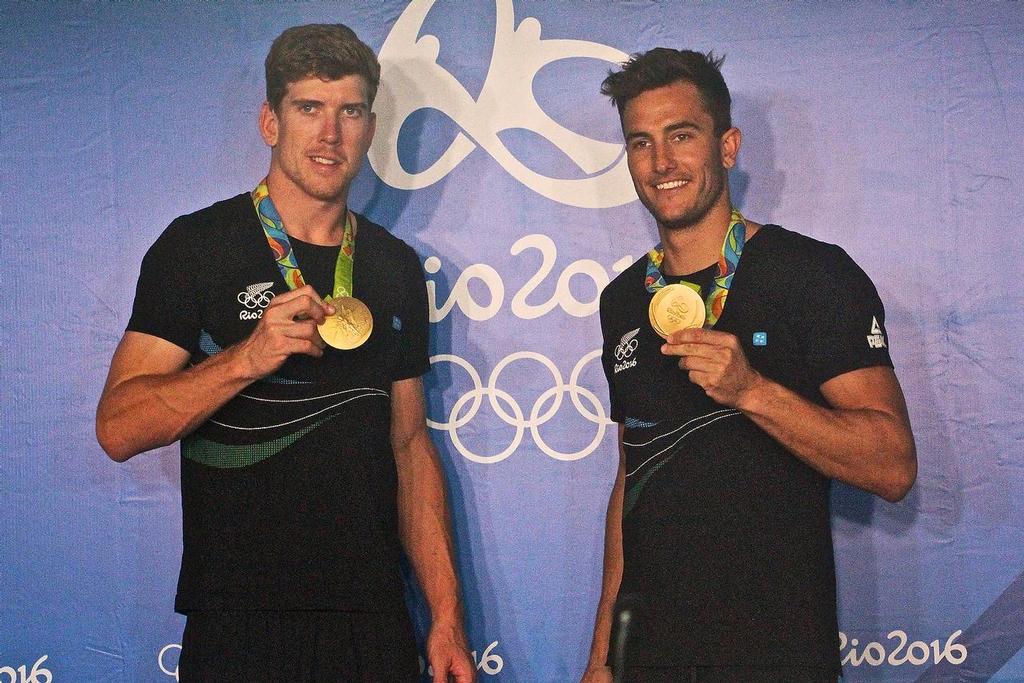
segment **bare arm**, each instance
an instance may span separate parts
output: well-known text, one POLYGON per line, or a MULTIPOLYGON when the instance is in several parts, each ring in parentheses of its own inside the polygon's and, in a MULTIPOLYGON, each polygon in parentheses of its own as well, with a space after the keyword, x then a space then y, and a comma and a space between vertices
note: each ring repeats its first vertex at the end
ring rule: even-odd
POLYGON ((619 424, 618 433, 619 460, 616 477, 610 496, 607 509, 602 588, 595 619, 594 632, 588 664, 581 683, 611 683, 612 673, 607 665, 608 651, 612 625, 614 608, 621 582, 623 567, 622 524, 625 472, 622 442, 624 430, 623 426, 619 424))
POLYGON ((159 337, 130 331, 125 334, 115 351, 104 389, 97 408, 96 429, 99 443, 113 460, 122 462, 141 452, 172 443, 190 433, 250 383, 273 372, 294 352, 316 356, 322 355, 316 324, 322 321, 327 308, 309 286, 275 297, 251 335, 243 341, 191 368, 186 368, 190 356, 187 351, 159 337))
POLYGON ((765 431, 796 455, 823 474, 878 495, 891 502, 903 499, 917 476, 916 452, 902 391, 893 371, 886 367, 870 367, 849 372, 825 382, 820 389, 832 408, 824 408, 761 376, 743 395, 737 406, 765 431))
POLYGON ((904 398, 895 374, 888 367, 869 367, 845 373, 825 382, 820 388, 830 407, 820 407, 750 368, 736 337, 723 332, 697 329, 680 331, 663 348, 663 353, 681 356, 679 366, 717 402, 740 410, 797 457, 821 473, 895 502, 903 498, 912 486, 917 472, 916 452, 904 398))
POLYGON ((434 670, 434 682, 446 683, 449 672, 458 683, 470 683, 475 678, 475 668, 469 658, 458 586, 453 560, 454 556, 442 469, 426 426, 422 383, 418 377, 394 382, 392 386, 391 440, 397 465, 399 529, 403 545, 412 564, 431 611, 431 627, 427 645, 427 657, 434 670))

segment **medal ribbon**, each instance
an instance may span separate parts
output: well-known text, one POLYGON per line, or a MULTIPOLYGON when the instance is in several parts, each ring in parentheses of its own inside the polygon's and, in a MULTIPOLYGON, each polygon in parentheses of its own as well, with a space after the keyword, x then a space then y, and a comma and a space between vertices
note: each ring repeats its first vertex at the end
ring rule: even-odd
MULTIPOLYGON (((733 276, 737 268, 746 240, 745 222, 742 215, 736 208, 731 209, 730 224, 725 237, 717 267, 713 286, 705 299, 706 309, 706 327, 714 326, 723 312, 733 276)), ((664 256, 664 249, 660 243, 649 252, 645 285, 648 292, 653 293, 667 285, 660 269, 664 256)), ((700 286, 684 281, 681 283, 700 293, 700 286)))
MULTIPOLYGON (((306 285, 302 275, 280 216, 270 197, 266 177, 251 193, 255 208, 265 235, 283 278, 290 289, 296 289, 306 285)), ((354 218, 351 212, 347 211, 343 237, 335 267, 334 282, 332 295, 324 300, 353 296, 353 271, 355 240, 354 231, 354 218)))

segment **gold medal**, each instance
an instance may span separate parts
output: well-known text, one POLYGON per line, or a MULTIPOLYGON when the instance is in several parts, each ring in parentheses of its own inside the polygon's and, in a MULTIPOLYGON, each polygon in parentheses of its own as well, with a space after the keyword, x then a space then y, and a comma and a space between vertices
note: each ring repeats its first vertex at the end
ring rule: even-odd
POLYGON ((318 326, 319 334, 326 343, 335 348, 342 350, 352 350, 362 345, 370 336, 373 326, 372 314, 364 303, 353 297, 341 297, 326 301, 336 309, 336 313, 331 316, 327 316, 323 324, 318 326))
POLYGON ((683 284, 670 284, 658 290, 652 298, 649 305, 649 318, 655 332, 667 340, 674 332, 684 329, 704 326, 706 313, 704 301, 696 291, 683 284))
POLYGON ((650 323, 652 327, 658 335, 666 339, 668 335, 666 335, 659 325, 654 315, 654 298, 652 298, 649 307, 649 317, 650 323))

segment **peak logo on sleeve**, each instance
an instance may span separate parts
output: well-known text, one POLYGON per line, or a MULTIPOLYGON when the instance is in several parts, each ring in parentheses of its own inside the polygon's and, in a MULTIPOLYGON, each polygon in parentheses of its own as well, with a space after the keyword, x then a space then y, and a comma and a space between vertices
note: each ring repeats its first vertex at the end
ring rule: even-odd
POLYGON ((886 348, 886 344, 885 337, 876 317, 873 316, 870 329, 870 333, 867 336, 867 340, 869 347, 875 349, 886 348))

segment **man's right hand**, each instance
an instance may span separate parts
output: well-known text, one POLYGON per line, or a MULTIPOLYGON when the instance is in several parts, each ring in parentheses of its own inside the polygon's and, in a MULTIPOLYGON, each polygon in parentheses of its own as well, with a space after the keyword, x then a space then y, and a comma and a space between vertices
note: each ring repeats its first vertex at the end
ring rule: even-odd
POLYGON ((238 345, 236 352, 247 368, 246 375, 252 381, 265 377, 275 372, 292 354, 303 354, 319 358, 323 352, 324 344, 317 329, 327 316, 334 313, 334 308, 325 303, 309 284, 302 287, 274 297, 251 334, 238 345))
POLYGON ((315 327, 334 311, 308 286, 275 297, 251 334, 244 340, 192 367, 188 367, 190 352, 162 338, 132 331, 126 332, 114 354, 107 380, 97 411, 97 436, 100 444, 112 459, 122 462, 140 452, 171 443, 190 433, 249 384, 276 371, 290 355, 298 353, 321 357, 323 344, 315 327))

